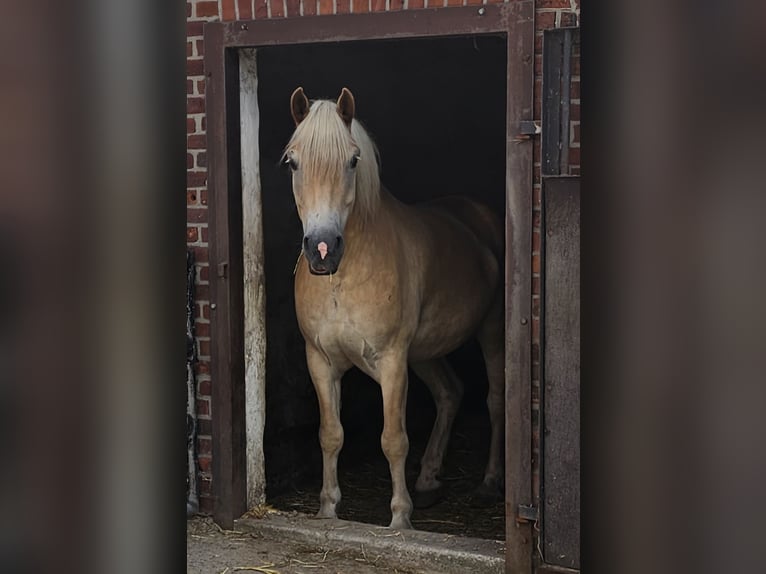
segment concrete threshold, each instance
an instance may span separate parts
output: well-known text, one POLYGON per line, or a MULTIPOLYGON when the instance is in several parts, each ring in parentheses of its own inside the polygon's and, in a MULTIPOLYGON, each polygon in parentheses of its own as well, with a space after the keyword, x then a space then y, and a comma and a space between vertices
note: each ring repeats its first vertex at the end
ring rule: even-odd
POLYGON ((504 542, 414 530, 397 530, 357 522, 334 519, 315 519, 306 515, 280 514, 270 514, 263 518, 241 518, 235 522, 235 529, 289 540, 354 555, 370 564, 399 568, 408 572, 451 574, 478 573, 497 574, 504 573, 504 542))

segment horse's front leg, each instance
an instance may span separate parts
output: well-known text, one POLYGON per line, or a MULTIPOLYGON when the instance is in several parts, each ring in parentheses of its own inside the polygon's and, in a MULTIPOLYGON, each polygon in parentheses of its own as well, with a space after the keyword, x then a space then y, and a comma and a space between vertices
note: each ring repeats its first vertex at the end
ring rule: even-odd
POLYGON ((406 428, 406 406, 408 382, 407 366, 404 352, 402 356, 381 366, 380 375, 384 414, 384 426, 381 438, 381 446, 389 463, 393 492, 391 502, 392 520, 389 527, 400 529, 412 529, 410 518, 412 510, 412 502, 408 492, 405 477, 405 464, 409 446, 406 428))
POLYGON ((337 518, 336 508, 341 498, 341 494, 337 477, 337 464, 339 453, 343 445, 344 433, 340 420, 341 378, 346 369, 330 364, 328 357, 308 342, 306 348, 307 362, 311 377, 317 394, 320 413, 320 423, 319 436, 323 459, 323 482, 320 497, 320 508, 317 514, 317 518, 337 518))

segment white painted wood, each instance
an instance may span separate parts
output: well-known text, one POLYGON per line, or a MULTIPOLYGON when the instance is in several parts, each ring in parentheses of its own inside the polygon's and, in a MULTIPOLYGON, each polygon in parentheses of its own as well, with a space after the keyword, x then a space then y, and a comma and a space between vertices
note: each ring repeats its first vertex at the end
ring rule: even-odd
POLYGON ((245 398, 246 434, 247 502, 249 509, 265 502, 265 473, 263 443, 265 416, 265 372, 266 350, 264 261, 263 256, 262 210, 259 159, 259 115, 257 97, 256 49, 241 49, 239 54, 242 182, 243 217, 244 290, 245 398))

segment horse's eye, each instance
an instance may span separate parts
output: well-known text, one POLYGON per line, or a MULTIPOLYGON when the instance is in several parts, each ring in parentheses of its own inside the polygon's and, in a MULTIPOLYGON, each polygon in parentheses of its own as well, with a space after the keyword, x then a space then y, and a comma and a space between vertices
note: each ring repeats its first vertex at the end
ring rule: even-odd
POLYGON ((292 171, 294 171, 298 169, 298 167, 297 163, 294 159, 290 157, 286 157, 283 163, 288 166, 289 166, 292 171))
POLYGON ((352 168, 356 168, 357 165, 360 158, 361 157, 357 155, 353 155, 350 162, 350 167, 352 168))

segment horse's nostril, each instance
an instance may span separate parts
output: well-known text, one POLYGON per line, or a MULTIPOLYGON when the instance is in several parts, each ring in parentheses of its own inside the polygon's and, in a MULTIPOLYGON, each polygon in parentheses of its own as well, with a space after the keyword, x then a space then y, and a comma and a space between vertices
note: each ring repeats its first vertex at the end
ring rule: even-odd
POLYGON ((341 247, 343 240, 341 236, 337 236, 336 239, 336 247, 339 248, 341 247))
POLYGON ((304 236, 303 241, 303 247, 306 249, 308 249, 309 239, 307 236, 304 236))

